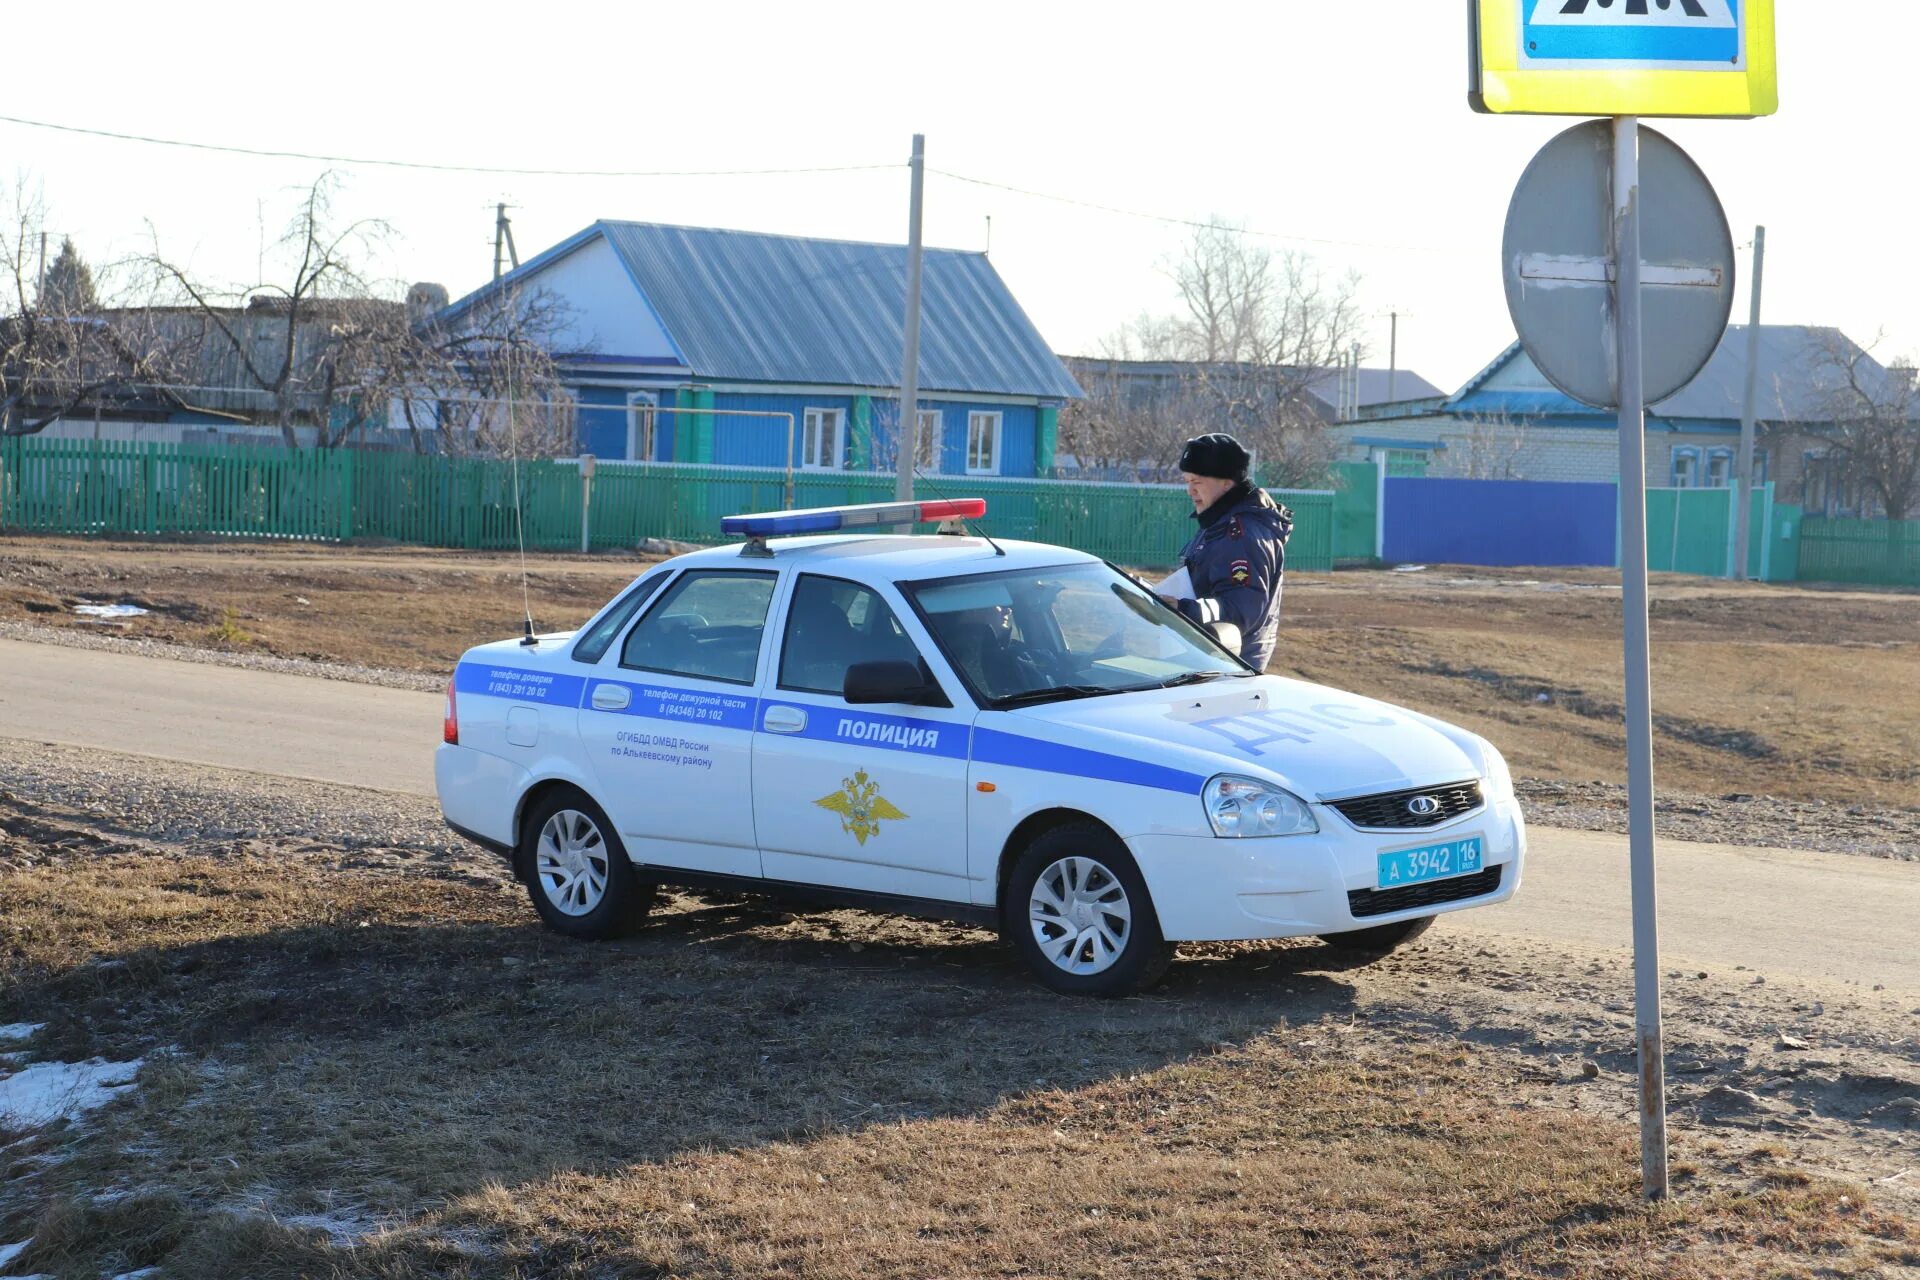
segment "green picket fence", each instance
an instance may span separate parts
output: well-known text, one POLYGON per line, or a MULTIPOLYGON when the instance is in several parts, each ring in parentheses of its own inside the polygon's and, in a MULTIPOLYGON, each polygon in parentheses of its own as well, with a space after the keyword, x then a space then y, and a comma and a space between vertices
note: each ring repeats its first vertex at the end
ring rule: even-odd
MULTIPOLYGON (((213 535, 331 541, 374 538, 441 547, 500 549, 515 547, 522 529, 528 548, 562 550, 580 547, 583 494, 577 463, 570 459, 522 463, 360 451, 47 440, 28 437, 0 441, 0 529, 67 534, 213 535)), ((916 497, 985 496, 990 506, 984 530, 998 536, 1071 546, 1120 563, 1145 567, 1170 566, 1193 529, 1183 488, 975 477, 944 477, 916 483, 916 497)), ((587 495, 589 544, 599 548, 631 547, 650 537, 714 543, 722 515, 785 508, 788 476, 777 468, 599 463, 587 495)), ((1327 571, 1332 565, 1336 496, 1330 491, 1282 491, 1275 495, 1296 513, 1288 565, 1305 571, 1327 571)), ((886 501, 893 495, 893 477, 874 473, 802 472, 792 476, 794 506, 807 507, 886 501)))
POLYGON ((1801 579, 1853 584, 1920 587, 1920 520, 1895 521, 1808 517, 1800 523, 1799 572, 1801 579))

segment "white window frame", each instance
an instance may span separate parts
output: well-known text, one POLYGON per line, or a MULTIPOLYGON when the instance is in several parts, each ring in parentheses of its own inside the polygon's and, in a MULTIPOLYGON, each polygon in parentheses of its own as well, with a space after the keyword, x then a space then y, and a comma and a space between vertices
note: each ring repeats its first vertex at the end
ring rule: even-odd
POLYGON ((843 471, 846 452, 846 413, 845 409, 809 406, 803 410, 801 450, 799 466, 801 470, 820 471, 843 471), (832 457, 827 457, 825 434, 830 425, 832 435, 832 457))
POLYGON ((944 447, 944 412, 937 408, 921 408, 916 411, 915 465, 924 474, 940 474, 944 447))
POLYGON ((1699 487, 1702 479, 1702 461, 1700 449, 1696 446, 1676 446, 1672 449, 1670 461, 1670 487, 1677 488, 1699 487), (1692 475, 1683 483, 1681 471, 1681 464, 1683 460, 1692 462, 1692 475))
POLYGON ((626 397, 627 430, 626 439, 626 458, 633 461, 652 462, 659 421, 657 392, 629 392, 626 397), (653 411, 643 414, 636 411, 643 407, 653 411))
POLYGON ((969 411, 964 472, 969 475, 1000 475, 1004 427, 1004 415, 1001 411, 969 411), (984 422, 990 423, 990 432, 987 437, 989 456, 982 465, 976 461, 976 428, 984 422))
POLYGON ((1701 474, 1703 487, 1712 488, 1731 488, 1735 486, 1735 454, 1733 448, 1717 447, 1705 450, 1701 474), (1714 465, 1716 461, 1723 462, 1725 467, 1723 483, 1716 483, 1714 477, 1714 465))

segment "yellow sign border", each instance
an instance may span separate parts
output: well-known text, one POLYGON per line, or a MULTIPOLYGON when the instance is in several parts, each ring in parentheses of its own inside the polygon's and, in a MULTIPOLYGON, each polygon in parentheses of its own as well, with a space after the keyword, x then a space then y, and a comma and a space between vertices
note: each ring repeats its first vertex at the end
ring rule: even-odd
POLYGON ((1746 71, 1612 70, 1549 70, 1519 67, 1520 6, 1532 0, 1475 0, 1478 30, 1475 108, 1493 114, 1545 114, 1549 115, 1750 118, 1774 114, 1778 108, 1774 0, 1744 0, 1747 13, 1746 71))

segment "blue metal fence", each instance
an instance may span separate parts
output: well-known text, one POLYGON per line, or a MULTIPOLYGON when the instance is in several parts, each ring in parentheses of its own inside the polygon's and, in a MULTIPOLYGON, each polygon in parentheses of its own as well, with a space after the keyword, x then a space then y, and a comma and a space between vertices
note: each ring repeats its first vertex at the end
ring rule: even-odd
POLYGON ((1610 566, 1617 563, 1615 485, 1604 483, 1569 483, 1390 476, 1385 482, 1384 559, 1390 562, 1427 562, 1495 566, 1610 566))

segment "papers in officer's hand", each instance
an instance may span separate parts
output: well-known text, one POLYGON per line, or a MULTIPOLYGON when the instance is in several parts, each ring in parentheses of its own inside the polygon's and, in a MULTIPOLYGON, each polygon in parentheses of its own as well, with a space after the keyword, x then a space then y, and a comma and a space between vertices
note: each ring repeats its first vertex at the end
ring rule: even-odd
POLYGON ((1184 565, 1151 588, 1155 594, 1178 600, 1196 598, 1188 569, 1184 565))

